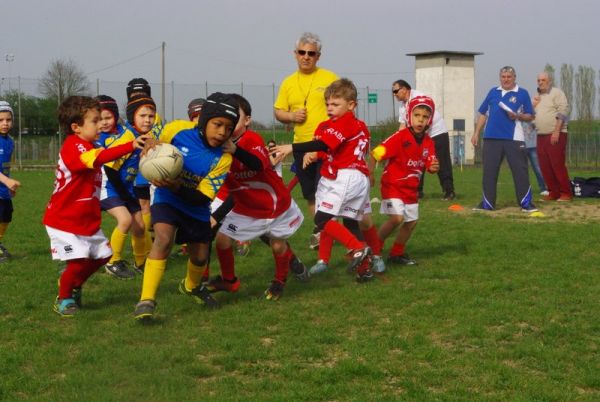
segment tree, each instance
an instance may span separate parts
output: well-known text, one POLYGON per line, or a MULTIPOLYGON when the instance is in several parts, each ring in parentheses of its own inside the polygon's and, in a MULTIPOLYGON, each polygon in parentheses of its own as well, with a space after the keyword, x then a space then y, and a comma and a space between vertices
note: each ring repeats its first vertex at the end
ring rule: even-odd
MULTIPOLYGON (((561 88, 563 92, 564 92, 572 112, 574 110, 573 97, 573 66, 570 64, 563 63, 561 67, 560 76, 561 74, 561 88)), ((570 114, 573 116, 576 114, 572 113, 570 114)))
POLYGON ((575 76, 576 102, 578 114, 578 119, 587 121, 592 120, 596 94, 595 75, 595 70, 587 66, 578 66, 578 70, 575 76))
POLYGON ((39 86, 40 92, 48 98, 54 100, 58 105, 70 95, 85 95, 90 93, 90 84, 82 70, 70 59, 66 60, 56 59, 51 61, 47 70, 40 80, 39 86))
POLYGON ((544 73, 545 71, 548 75, 551 81, 551 82, 555 82, 555 69, 551 64, 547 63, 544 68, 544 73))
POLYGON ((31 134, 52 135, 56 133, 58 124, 57 125, 56 113, 57 105, 55 101, 36 97, 21 92, 20 97, 17 90, 6 91, 3 97, 7 101, 12 105, 14 112, 13 132, 17 134, 19 125, 19 110, 21 117, 21 129, 26 133, 31 134), (19 97, 21 103, 19 104, 19 97))

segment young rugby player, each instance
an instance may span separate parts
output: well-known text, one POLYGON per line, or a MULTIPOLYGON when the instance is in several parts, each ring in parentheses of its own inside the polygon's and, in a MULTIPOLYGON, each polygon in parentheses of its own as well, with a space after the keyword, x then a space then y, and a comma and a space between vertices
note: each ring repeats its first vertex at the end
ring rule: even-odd
MULTIPOLYGON (((153 317, 156 307, 156 294, 164 273, 167 259, 171 251, 173 242, 180 244, 187 243, 189 256, 186 278, 181 281, 179 288, 181 292, 210 307, 216 307, 217 303, 201 283, 202 276, 208 261, 211 235, 210 218, 210 203, 223 183, 231 165, 232 157, 223 151, 222 146, 230 137, 239 119, 238 107, 233 97, 220 93, 215 93, 208 97, 207 101, 203 106, 198 124, 188 121, 175 121, 166 125, 158 140, 175 145, 184 157, 183 171, 178 179, 172 180, 152 181, 156 188, 151 209, 155 238, 145 266, 141 296, 134 313, 135 319, 143 319, 153 317)), ((147 147, 155 146, 156 140, 148 142, 147 147)))
POLYGON ((432 99, 423 95, 410 100, 407 109, 407 127, 391 135, 372 151, 373 158, 378 161, 387 160, 381 179, 381 189, 382 199, 380 213, 388 215, 388 220, 381 225, 378 233, 382 243, 396 228, 400 226, 387 261, 394 264, 415 265, 416 261, 410 258, 405 252, 405 246, 415 228, 418 218, 418 188, 421 177, 425 169, 431 173, 436 173, 439 169, 439 163, 435 156, 435 147, 433 141, 426 133, 432 123, 435 107, 432 99))
MULTIPOLYGON (((348 249, 352 260, 348 269, 357 271, 356 279, 360 282, 371 280, 373 275, 369 267, 371 250, 362 239, 359 224, 369 199, 369 171, 365 158, 369 148, 370 134, 365 123, 357 119, 353 112, 357 104, 357 91, 352 81, 342 78, 332 83, 325 91, 325 97, 329 119, 318 126, 313 141, 277 146, 273 150, 287 155, 293 152, 311 152, 320 151, 322 156, 321 178, 317 187, 315 220, 316 232, 320 232, 319 249, 319 260, 310 270, 311 275, 327 270, 334 239, 340 242, 348 249), (344 226, 336 221, 336 217, 342 217, 344 226)), ((304 165, 314 161, 313 155, 305 154, 304 165)))
POLYGON ((15 180, 10 177, 10 168, 12 156, 14 148, 14 142, 9 133, 13 125, 14 112, 8 102, 4 101, 0 101, 0 162, 1 166, 0 175, 0 262, 5 261, 12 256, 2 243, 3 238, 12 219, 13 209, 12 197, 16 196, 16 191, 21 185, 19 181, 15 180))
MULTIPOLYGON (((131 279, 134 275, 122 258, 123 251, 128 232, 131 231, 134 262, 134 270, 141 274, 143 270, 147 250, 146 243, 145 224, 143 219, 141 206, 134 188, 134 184, 138 174, 140 151, 136 151, 108 164, 104 168, 107 179, 101 202, 102 209, 106 211, 117 220, 117 224, 111 236, 111 246, 113 250, 113 256, 105 268, 106 272, 120 279, 131 279)), ((119 145, 144 135, 151 135, 154 120, 156 107, 154 101, 146 95, 141 94, 132 96, 127 106, 127 121, 121 133, 112 143, 110 147, 119 145)))
MULTIPOLYGON (((221 269, 221 275, 210 280, 207 285, 209 290, 235 292, 239 289, 240 281, 235 275, 233 245, 234 240, 238 242, 246 242, 264 235, 268 237, 275 262, 275 274, 270 286, 265 292, 266 300, 278 300, 282 294, 294 254, 286 239, 293 235, 301 225, 304 218, 282 180, 272 167, 268 151, 262 138, 259 134, 248 129, 251 122, 251 107, 248 101, 240 95, 232 95, 239 105, 240 111, 240 120, 232 137, 223 148, 232 154, 234 159, 223 190, 228 191, 228 201, 233 207, 224 219, 216 236, 216 249, 221 269)), ((302 264, 302 272, 307 275, 306 269, 302 264)))
POLYGON ((60 151, 53 193, 47 206, 43 220, 50 238, 52 258, 67 262, 66 269, 61 273, 58 296, 54 304, 54 310, 63 317, 71 317, 76 313, 81 305, 81 287, 96 270, 107 262, 112 253, 110 246, 100 227, 101 215, 99 196, 102 177, 100 167, 104 164, 142 147, 145 137, 139 137, 132 141, 107 149, 93 147, 99 133, 100 107, 98 101, 92 98, 80 96, 70 96, 59 106, 58 118, 61 128, 67 136, 60 151))

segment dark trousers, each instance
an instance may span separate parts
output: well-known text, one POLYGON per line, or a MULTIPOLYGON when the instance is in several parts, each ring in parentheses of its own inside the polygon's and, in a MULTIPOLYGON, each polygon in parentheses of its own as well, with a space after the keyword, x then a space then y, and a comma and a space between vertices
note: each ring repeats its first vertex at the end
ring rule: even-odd
MULTIPOLYGON (((449 137, 448 133, 442 133, 432 138, 433 142, 434 142, 436 155, 440 165, 440 169, 437 173, 442 191, 446 194, 454 191, 452 164, 450 153, 449 141, 449 137)), ((425 178, 425 174, 422 174, 418 189, 420 193, 422 192, 425 178)))
POLYGON ((512 174, 518 203, 523 208, 530 206, 532 199, 532 194, 529 181, 527 157, 527 152, 524 141, 520 141, 493 139, 484 139, 482 156, 483 160, 483 204, 495 209, 496 201, 496 197, 497 183, 500 167, 505 156, 512 174))

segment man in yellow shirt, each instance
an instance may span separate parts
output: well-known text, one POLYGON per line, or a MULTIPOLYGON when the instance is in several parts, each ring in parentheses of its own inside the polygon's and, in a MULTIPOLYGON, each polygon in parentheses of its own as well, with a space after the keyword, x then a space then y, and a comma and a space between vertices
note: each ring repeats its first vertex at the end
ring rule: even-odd
MULTIPOLYGON (((281 85, 274 107, 275 118, 283 124, 294 124, 294 143, 311 141, 315 130, 319 123, 328 119, 324 93, 325 89, 334 81, 339 78, 335 73, 316 66, 321 54, 321 42, 318 35, 306 32, 297 40, 294 52, 298 66, 298 70, 284 79, 281 85)), ((315 204, 315 193, 318 182, 319 164, 314 163, 309 165, 306 169, 302 168, 303 153, 294 153, 294 158, 297 176, 302 189, 303 197, 307 200, 310 213, 314 216, 315 204)))

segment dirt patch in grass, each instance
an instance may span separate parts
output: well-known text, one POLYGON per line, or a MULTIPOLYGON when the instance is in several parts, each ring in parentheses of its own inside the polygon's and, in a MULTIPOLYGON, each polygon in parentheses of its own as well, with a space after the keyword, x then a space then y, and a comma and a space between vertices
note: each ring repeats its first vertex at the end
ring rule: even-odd
POLYGON ((551 221, 556 222, 558 221, 575 223, 600 222, 600 202, 594 202, 574 200, 570 202, 546 202, 540 201, 536 203, 536 206, 542 214, 542 216, 535 216, 539 214, 524 213, 517 207, 501 207, 494 211, 476 211, 466 208, 464 210, 455 212, 462 214, 482 214, 496 218, 517 218, 529 221, 538 222, 551 221))

